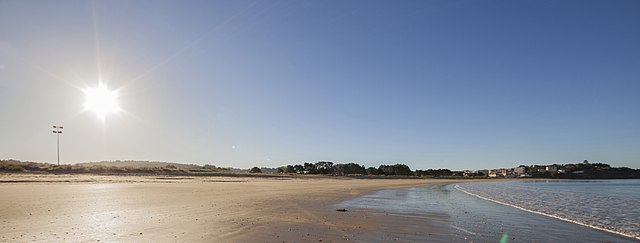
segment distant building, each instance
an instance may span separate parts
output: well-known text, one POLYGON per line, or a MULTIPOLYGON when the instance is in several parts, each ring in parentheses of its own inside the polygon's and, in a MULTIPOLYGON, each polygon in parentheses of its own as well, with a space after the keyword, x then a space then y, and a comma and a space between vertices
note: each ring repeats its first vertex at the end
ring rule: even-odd
POLYGON ((556 165, 547 165, 549 166, 545 166, 545 171, 552 173, 557 173, 558 169, 558 166, 556 165))
POLYGON ((496 177, 514 177, 514 174, 512 169, 508 169, 503 168, 499 169, 496 169, 488 170, 488 176, 493 178, 496 177))
POLYGON ((519 167, 513 168, 514 174, 517 174, 515 175, 520 176, 526 174, 526 168, 525 166, 521 166, 519 167))
POLYGON ((533 171, 535 172, 539 172, 541 173, 546 171, 546 166, 544 165, 535 165, 533 166, 532 167, 533 171))

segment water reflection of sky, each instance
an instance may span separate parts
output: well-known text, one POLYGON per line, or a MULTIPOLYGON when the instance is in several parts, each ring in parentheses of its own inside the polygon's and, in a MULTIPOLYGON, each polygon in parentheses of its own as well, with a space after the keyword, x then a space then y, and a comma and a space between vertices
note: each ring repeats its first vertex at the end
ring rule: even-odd
POLYGON ((372 194, 364 196, 343 202, 338 205, 345 207, 354 207, 370 209, 383 209, 398 213, 416 213, 416 211, 423 213, 434 213, 443 212, 442 200, 437 199, 450 191, 442 190, 433 190, 428 187, 419 187, 417 188, 411 188, 396 190, 385 190, 372 194))
POLYGON ((631 180, 536 180, 516 181, 508 182, 517 185, 545 189, 558 190, 583 193, 596 194, 607 196, 623 197, 628 198, 640 199, 640 180, 636 179, 631 180))
POLYGON ((630 239, 609 233, 595 230, 587 227, 527 212, 474 197, 454 189, 452 185, 377 191, 379 192, 345 201, 338 204, 339 207, 352 208, 363 208, 405 214, 414 214, 418 213, 431 214, 444 214, 449 215, 448 222, 454 238, 485 242, 498 242, 506 234, 510 242, 564 242, 568 241, 589 242, 634 242, 630 239))
POLYGON ((634 194, 627 195, 623 192, 637 190, 637 185, 632 181, 602 180, 598 181, 566 181, 550 180, 548 181, 511 181, 507 182, 501 181, 478 183, 465 183, 459 184, 464 190, 483 197, 536 212, 550 215, 567 220, 573 221, 603 229, 611 230, 629 235, 635 235, 640 236, 640 224, 637 220, 640 216, 640 199, 634 194))

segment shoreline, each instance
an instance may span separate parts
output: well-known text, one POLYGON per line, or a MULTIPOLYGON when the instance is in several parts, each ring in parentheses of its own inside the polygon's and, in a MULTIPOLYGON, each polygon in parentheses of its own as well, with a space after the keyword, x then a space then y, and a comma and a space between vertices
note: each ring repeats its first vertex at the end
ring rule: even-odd
MULTIPOLYGON (((394 199, 397 192, 421 193, 421 188, 430 190, 437 195, 433 188, 447 188, 452 191, 456 183, 480 182, 488 180, 454 180, 432 179, 397 180, 320 177, 308 178, 253 178, 219 177, 202 178, 150 176, 140 177, 45 176, 33 178, 33 182, 0 183, 0 193, 7 196, 0 200, 0 242, 9 241, 164 241, 169 239, 173 241, 278 242, 320 242, 349 240, 359 242, 384 241, 425 241, 448 242, 453 240, 466 241, 466 237, 488 237, 488 233, 461 225, 458 229, 451 223, 456 221, 457 213, 436 210, 440 206, 431 206, 435 211, 413 211, 397 212, 392 209, 378 208, 364 208, 339 204, 346 201, 383 194, 394 199), (478 232, 470 235, 460 234, 465 229, 478 232), (346 212, 336 211, 345 207, 346 212)), ((466 211, 458 201, 440 198, 440 203, 457 205, 458 212, 466 211)), ((460 191, 455 198, 465 201, 464 197, 487 201, 460 191)), ((417 194, 412 200, 420 199, 422 194, 417 194)), ((470 211, 466 217, 478 212, 470 211)), ((0 180, 8 179, 0 174, 0 180)))
POLYGON ((571 223, 591 228, 597 230, 622 236, 637 240, 640 240, 640 236, 636 236, 631 234, 628 234, 605 228, 587 224, 578 221, 565 218, 554 215, 536 211, 525 208, 496 200, 481 196, 463 189, 459 185, 455 184, 454 188, 471 196, 473 196, 481 199, 499 204, 510 207, 527 212, 552 218, 571 223))
POLYGON ((431 181, 466 181, 471 182, 475 181, 496 180, 513 180, 513 178, 487 179, 488 178, 454 178, 432 177, 396 176, 367 176, 353 175, 343 176, 321 175, 283 175, 261 174, 227 174, 205 175, 178 175, 156 174, 95 174, 81 173, 77 174, 69 173, 62 173, 58 174, 48 173, 8 173, 0 172, 0 184, 5 183, 54 183, 77 182, 81 183, 92 182, 147 182, 155 180, 206 180, 212 178, 218 179, 222 178, 239 180, 244 179, 286 180, 357 180, 394 181, 398 180, 431 181), (128 180, 115 180, 125 178, 128 180), (48 178, 48 180, 43 180, 43 178, 48 178))
MULTIPOLYGON (((498 241, 508 234, 509 240, 523 239, 537 241, 566 241, 566 232, 583 232, 577 239, 605 242, 638 242, 635 238, 611 232, 595 229, 580 224, 570 223, 550 217, 541 217, 534 214, 529 214, 518 209, 500 204, 471 195, 454 188, 459 182, 455 182, 442 186, 434 186, 418 187, 390 190, 381 190, 369 195, 359 197, 340 204, 342 206, 359 208, 403 216, 402 223, 406 224, 411 218, 440 213, 447 216, 440 228, 440 232, 445 232, 446 237, 441 238, 442 243, 461 240, 466 241, 470 240, 479 242, 498 241), (548 233, 544 236, 533 236, 538 229, 548 233)), ((427 216, 428 221, 435 219, 427 216)))
POLYGON ((336 212, 336 203, 380 190, 416 187, 446 183, 454 180, 415 179, 411 180, 342 179, 331 178, 305 179, 295 178, 288 180, 268 178, 195 178, 171 180, 150 178, 112 177, 100 178, 67 176, 54 178, 63 181, 50 182, 51 176, 36 178, 45 182, 9 183, 0 183, 0 193, 6 196, 0 202, 0 223, 1 241, 161 241, 169 239, 173 241, 224 241, 228 242, 255 241, 333 241, 358 238, 386 227, 387 215, 370 216, 366 212, 355 210, 336 212))

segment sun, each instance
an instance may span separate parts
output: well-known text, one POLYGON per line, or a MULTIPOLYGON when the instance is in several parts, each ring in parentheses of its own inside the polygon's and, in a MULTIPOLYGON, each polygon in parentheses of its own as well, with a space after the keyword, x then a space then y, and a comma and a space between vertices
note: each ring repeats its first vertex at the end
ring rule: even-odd
POLYGON ((118 103, 118 92, 115 90, 109 90, 107 86, 101 83, 96 87, 84 89, 85 99, 85 110, 91 111, 95 113, 98 118, 103 119, 109 114, 114 113, 120 110, 118 103))

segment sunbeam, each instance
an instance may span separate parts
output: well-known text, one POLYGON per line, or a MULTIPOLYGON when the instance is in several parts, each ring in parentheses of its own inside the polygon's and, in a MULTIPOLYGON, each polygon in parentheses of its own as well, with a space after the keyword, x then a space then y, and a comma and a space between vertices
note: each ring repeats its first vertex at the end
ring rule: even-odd
POLYGON ((96 66, 97 70, 98 80, 103 80, 101 60, 100 45, 98 27, 96 17, 96 10, 95 1, 92 1, 92 15, 93 29, 95 46, 96 58, 96 66))
POLYGON ((159 68, 169 63, 182 54, 191 48, 199 43, 208 36, 214 32, 220 29, 233 20, 238 16, 243 14, 256 5, 258 1, 254 1, 242 10, 234 14, 211 29, 203 33, 199 36, 172 54, 162 61, 143 72, 123 85, 123 88, 128 86, 150 75, 154 72, 159 68))

